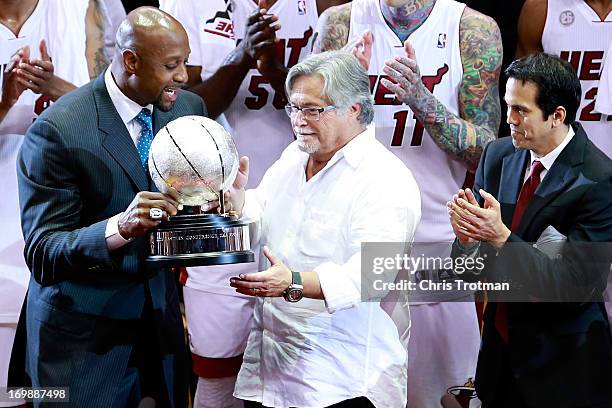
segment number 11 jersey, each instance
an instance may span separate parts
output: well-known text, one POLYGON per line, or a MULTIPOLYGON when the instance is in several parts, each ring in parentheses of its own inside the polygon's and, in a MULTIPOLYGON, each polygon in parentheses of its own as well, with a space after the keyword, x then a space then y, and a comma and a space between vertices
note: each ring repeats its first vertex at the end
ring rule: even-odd
MULTIPOLYGON (((405 56, 404 45, 387 24, 380 9, 379 0, 353 0, 351 13, 349 43, 355 41, 366 30, 372 31, 374 39, 371 61, 368 74, 375 105, 376 136, 386 147, 403 161, 413 174, 421 191, 422 207, 422 219, 415 236, 415 242, 449 242, 454 239, 445 204, 462 186, 465 180, 467 168, 463 163, 441 150, 421 124, 416 121, 410 108, 396 99, 395 94, 382 85, 384 62, 396 56, 405 56)), ((417 61, 424 84, 447 109, 454 114, 459 115, 458 95, 463 75, 463 71, 459 45, 459 24, 465 5, 452 0, 438 0, 426 21, 407 38, 416 51, 417 61)), ((400 180, 397 188, 402 188, 400 180)))

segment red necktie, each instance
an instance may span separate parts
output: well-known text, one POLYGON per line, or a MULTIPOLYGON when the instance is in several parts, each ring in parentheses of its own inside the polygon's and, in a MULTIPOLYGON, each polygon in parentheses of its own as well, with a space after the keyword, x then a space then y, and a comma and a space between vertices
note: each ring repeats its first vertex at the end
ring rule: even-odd
MULTIPOLYGON (((530 175, 523 185, 521 189, 512 220, 511 229, 512 232, 516 232, 519 226, 524 213, 528 205, 541 181, 540 178, 540 173, 545 169, 541 162, 536 160, 532 163, 530 175)), ((500 301, 496 306, 495 326, 498 332, 504 341, 508 344, 508 328, 507 321, 506 304, 500 301)))
POLYGON ((532 163, 530 175, 523 185, 517 202, 512 220, 511 231, 516 232, 525 210, 533 196, 535 191, 540 183, 540 174, 544 169, 544 167, 540 161, 537 160, 532 163))

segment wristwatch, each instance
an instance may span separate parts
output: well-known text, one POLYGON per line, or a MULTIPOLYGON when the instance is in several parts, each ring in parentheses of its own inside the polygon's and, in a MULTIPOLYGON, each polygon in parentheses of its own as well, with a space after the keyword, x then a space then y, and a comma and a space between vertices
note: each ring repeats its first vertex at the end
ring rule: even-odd
POLYGON ((303 286, 301 277, 300 272, 291 271, 292 275, 292 283, 288 287, 283 293, 284 299, 288 302, 295 303, 302 299, 303 295, 303 286))

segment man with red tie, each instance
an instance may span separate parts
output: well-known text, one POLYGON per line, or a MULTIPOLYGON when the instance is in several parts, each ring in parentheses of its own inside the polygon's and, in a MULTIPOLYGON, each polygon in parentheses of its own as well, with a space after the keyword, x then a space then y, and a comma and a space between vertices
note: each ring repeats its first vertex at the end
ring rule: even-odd
POLYGON ((581 96, 580 82, 570 65, 556 56, 540 53, 515 60, 506 71, 508 79, 505 97, 511 136, 490 143, 484 151, 477 171, 474 191, 460 190, 448 204, 451 223, 457 238, 453 247, 453 257, 478 256, 484 258, 483 280, 490 284, 506 283, 510 289, 507 293, 491 293, 485 308, 483 334, 476 375, 476 389, 484 407, 543 407, 612 406, 612 340, 607 316, 601 298, 610 265, 609 244, 612 240, 612 161, 590 141, 580 124, 574 123, 581 96))

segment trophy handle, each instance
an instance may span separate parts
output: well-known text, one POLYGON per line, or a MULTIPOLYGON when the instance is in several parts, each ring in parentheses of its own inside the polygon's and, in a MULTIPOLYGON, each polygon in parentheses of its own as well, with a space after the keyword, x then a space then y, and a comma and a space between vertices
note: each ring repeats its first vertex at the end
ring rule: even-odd
POLYGON ((219 195, 219 212, 221 215, 225 215, 225 208, 224 197, 224 193, 223 189, 221 189, 219 195))
POLYGON ((229 211, 226 211, 226 208, 224 198, 224 190, 220 190, 219 195, 219 205, 217 208, 217 213, 222 216, 227 217, 229 217, 238 218, 237 214, 233 209, 231 205, 231 200, 230 202, 229 211))

